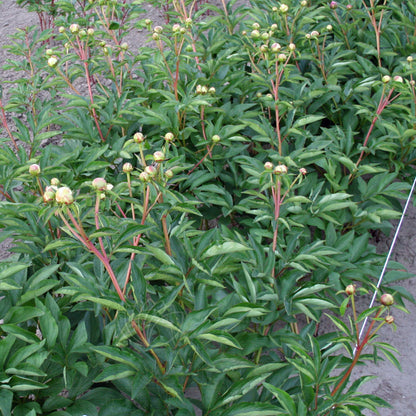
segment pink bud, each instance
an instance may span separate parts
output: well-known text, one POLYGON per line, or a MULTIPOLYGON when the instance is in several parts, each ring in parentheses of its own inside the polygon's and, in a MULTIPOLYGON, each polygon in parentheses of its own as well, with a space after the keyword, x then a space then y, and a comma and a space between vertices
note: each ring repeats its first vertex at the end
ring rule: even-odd
POLYGON ((131 163, 127 162, 123 164, 123 172, 126 173, 130 173, 133 169, 133 167, 131 163))
POLYGON ((105 179, 100 177, 96 177, 92 182, 92 186, 95 190, 100 191, 105 191, 107 188, 107 183, 105 179))
POLYGON ((33 164, 29 166, 29 173, 33 176, 38 176, 40 174, 41 170, 40 166, 37 164, 33 164))
POLYGON ((390 306, 394 303, 394 299, 392 295, 390 294, 383 294, 380 299, 381 304, 385 306, 390 306))
POLYGON ((339 6, 338 5, 336 1, 331 1, 330 6, 330 8, 334 10, 335 9, 339 6))
POLYGON ((160 163, 164 161, 165 159, 165 154, 161 151, 157 151, 153 153, 153 158, 156 163, 160 163))
POLYGON ((140 132, 138 132, 134 134, 133 139, 136 143, 142 143, 145 139, 144 135, 140 132))
POLYGON ((351 284, 346 287, 345 292, 348 296, 354 295, 356 291, 355 285, 354 285, 351 284))
POLYGON ((72 204, 74 200, 72 192, 70 188, 66 187, 61 187, 56 191, 55 198, 56 202, 62 204, 68 205, 72 204))

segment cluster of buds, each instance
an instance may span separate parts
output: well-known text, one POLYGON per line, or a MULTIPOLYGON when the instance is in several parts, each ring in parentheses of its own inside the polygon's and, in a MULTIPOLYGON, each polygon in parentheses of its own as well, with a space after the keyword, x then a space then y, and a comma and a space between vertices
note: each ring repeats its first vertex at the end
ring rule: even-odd
POLYGON ((152 39, 156 41, 160 39, 160 35, 163 31, 163 28, 160 26, 155 26, 153 29, 152 39))
POLYGON ((174 24, 172 27, 172 30, 173 34, 180 34, 184 35, 187 31, 186 28, 183 27, 178 24, 174 24))
POLYGON ((282 175, 287 173, 288 171, 288 170, 287 166, 283 164, 278 164, 280 165, 275 166, 273 170, 273 174, 278 175, 282 175))
POLYGON ((196 87, 196 94, 201 95, 211 94, 211 95, 215 94, 216 90, 215 87, 210 87, 208 88, 207 86, 198 84, 196 87))
MULTIPOLYGON (((392 79, 391 76, 387 75, 384 75, 382 78, 382 82, 385 84, 389 83, 392 79)), ((393 81, 399 83, 403 83, 403 78, 401 76, 397 75, 396 74, 393 78, 393 81)))
POLYGON ((104 178, 100 177, 96 177, 92 182, 92 187, 98 194, 99 192, 100 199, 104 199, 105 197, 105 192, 109 192, 113 189, 113 185, 107 182, 104 178))

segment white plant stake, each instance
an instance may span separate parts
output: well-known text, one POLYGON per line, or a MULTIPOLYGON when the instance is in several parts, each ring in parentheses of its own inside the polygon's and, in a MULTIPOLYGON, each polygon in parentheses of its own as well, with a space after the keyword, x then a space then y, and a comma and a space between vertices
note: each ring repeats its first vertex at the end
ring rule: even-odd
MULTIPOLYGON (((384 265, 377 283, 376 289, 373 294, 369 307, 370 308, 372 307, 376 298, 378 290, 380 286, 389 262, 394 247, 400 231, 407 209, 413 194, 416 183, 416 177, 415 177, 410 191, 404 207, 402 213, 401 217, 388 252, 384 265)), ((368 319, 366 316, 362 325, 359 335, 359 340, 361 340, 362 335, 366 326, 368 319)), ((354 349, 354 356, 356 352, 357 345, 354 349)))

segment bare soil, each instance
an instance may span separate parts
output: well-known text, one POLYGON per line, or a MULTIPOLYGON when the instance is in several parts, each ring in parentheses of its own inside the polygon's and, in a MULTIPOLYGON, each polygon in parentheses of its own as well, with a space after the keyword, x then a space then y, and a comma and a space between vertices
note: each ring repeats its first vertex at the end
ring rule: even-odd
MULTIPOLYGON (((377 377, 363 386, 361 393, 374 393, 382 397, 392 405, 392 409, 380 409, 380 416, 409 416, 416 415, 416 353, 416 326, 415 322, 416 308, 414 304, 408 303, 409 314, 395 312, 395 321, 397 325, 397 331, 393 332, 391 328, 386 326, 382 329, 380 340, 390 343, 399 351, 402 371, 397 370, 388 360, 358 368, 354 372, 354 376, 373 375, 377 377)), ((6 71, 1 68, 6 61, 12 58, 3 47, 11 42, 10 37, 16 30, 38 24, 38 19, 36 14, 17 7, 14 0, 4 0, 0 7, 0 87, 4 89, 3 100, 7 101, 7 90, 11 83, 20 75, 10 71, 6 71)), ((405 219, 393 254, 392 259, 401 262, 409 272, 416 274, 416 235, 414 227, 416 223, 416 207, 410 206, 405 219)), ((128 37, 128 43, 136 48, 143 44, 146 40, 146 33, 136 31, 128 37)), ((146 5, 148 12, 148 17, 159 24, 163 23, 163 13, 146 5)), ((416 298, 416 279, 404 281, 402 285, 416 298)), ((8 257, 9 253, 10 243, 6 241, 0 245, 0 259, 8 257)), ((390 246, 391 236, 379 242, 379 252, 387 252, 390 246)), ((368 411, 369 416, 375 415, 368 411)))

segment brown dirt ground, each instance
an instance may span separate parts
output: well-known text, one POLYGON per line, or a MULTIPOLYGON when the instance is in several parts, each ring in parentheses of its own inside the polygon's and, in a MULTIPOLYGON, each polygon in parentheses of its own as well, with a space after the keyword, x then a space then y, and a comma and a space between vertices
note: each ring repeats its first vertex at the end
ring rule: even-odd
MULTIPOLYGON (((397 348, 400 354, 400 362, 402 366, 402 372, 398 371, 389 361, 379 362, 377 366, 373 364, 355 369, 355 375, 374 375, 378 377, 364 385, 361 392, 377 394, 389 402, 394 408, 380 410, 380 416, 409 416, 416 415, 416 354, 412 354, 416 348, 416 329, 415 320, 416 306, 409 303, 408 307, 410 314, 395 312, 395 320, 397 324, 397 331, 393 332, 390 327, 385 328, 381 335, 380 340, 390 343, 397 348)), ((0 85, 7 91, 3 98, 7 100, 7 92, 8 84, 3 81, 13 81, 19 75, 1 68, 9 57, 7 53, 2 47, 10 42, 9 36, 13 34, 17 29, 37 24, 38 20, 36 14, 17 7, 14 0, 4 0, 0 7, 0 85)), ((410 206, 404 222, 392 258, 402 263, 409 272, 416 274, 416 238, 414 225, 416 221, 416 207, 410 206)), ((128 40, 130 45, 140 46, 145 40, 146 34, 136 31, 128 40)), ((146 6, 149 11, 148 17, 159 24, 163 24, 163 14, 159 11, 146 6)), ((404 287, 416 298, 415 278, 402 283, 404 287)), ((379 242, 380 252, 388 252, 391 237, 379 242)), ((0 245, 0 259, 7 257, 9 246, 7 242, 0 245)), ((369 416, 374 414, 367 412, 369 416)))

